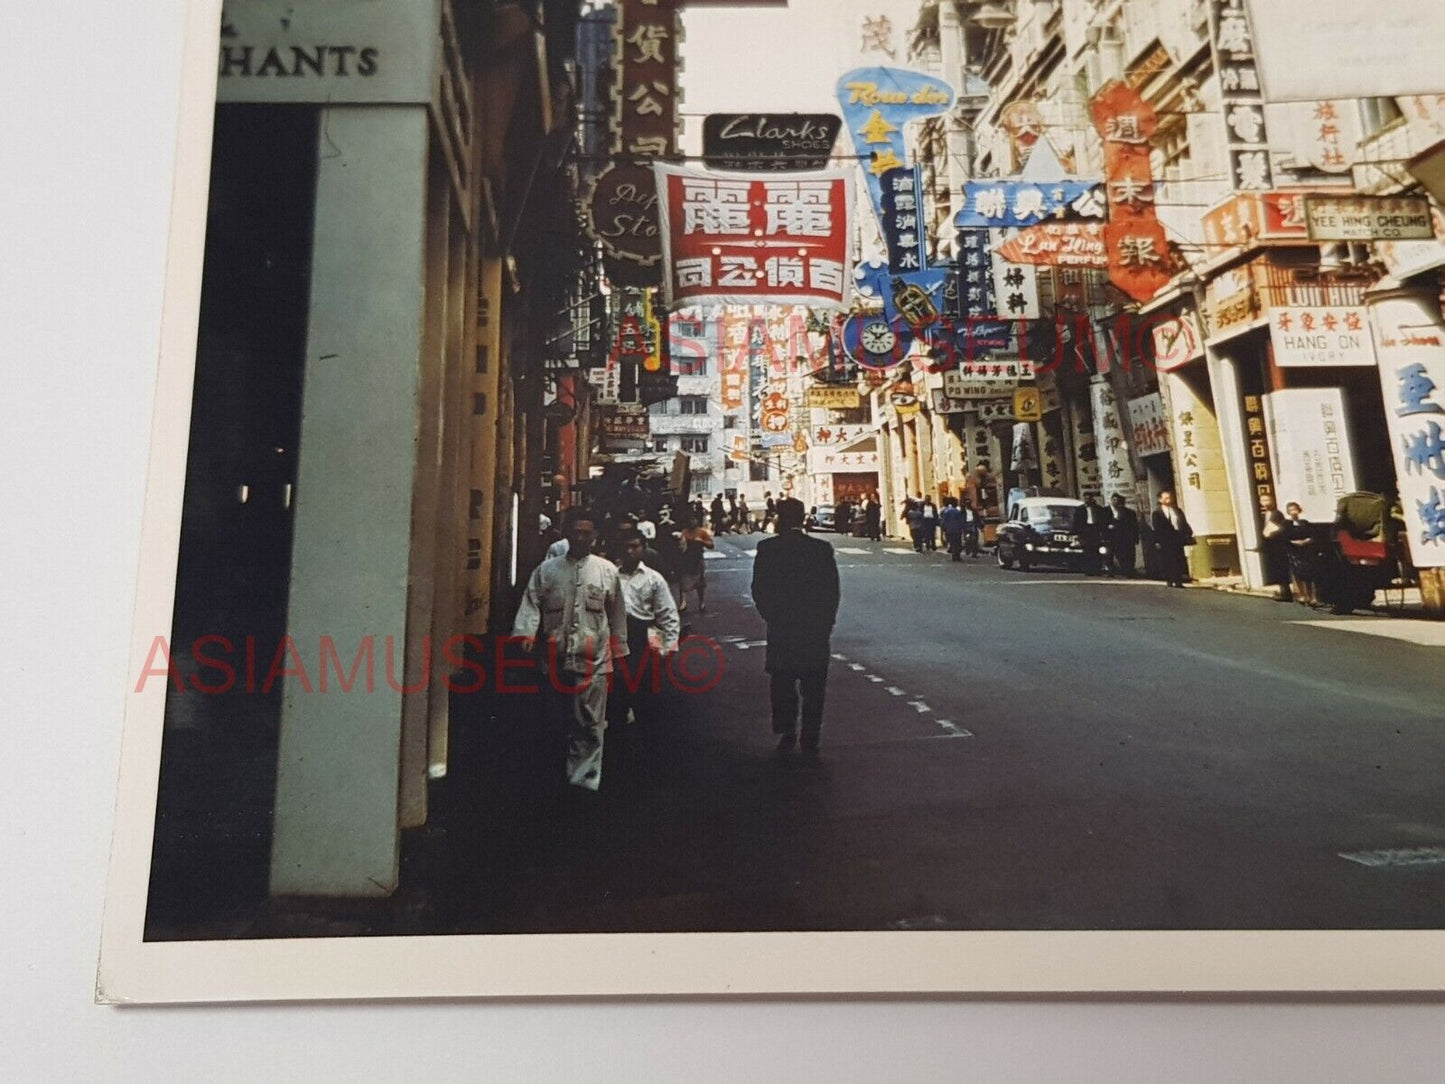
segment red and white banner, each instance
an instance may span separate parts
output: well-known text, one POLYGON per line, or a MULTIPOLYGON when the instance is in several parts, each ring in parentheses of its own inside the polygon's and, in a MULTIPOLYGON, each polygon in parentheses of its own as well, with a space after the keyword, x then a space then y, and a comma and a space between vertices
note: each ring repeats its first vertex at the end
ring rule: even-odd
POLYGON ((696 301, 744 305, 763 303, 847 307, 853 282, 850 245, 853 198, 851 175, 839 170, 786 174, 745 174, 708 171, 655 163, 662 237, 665 300, 669 308, 696 301))

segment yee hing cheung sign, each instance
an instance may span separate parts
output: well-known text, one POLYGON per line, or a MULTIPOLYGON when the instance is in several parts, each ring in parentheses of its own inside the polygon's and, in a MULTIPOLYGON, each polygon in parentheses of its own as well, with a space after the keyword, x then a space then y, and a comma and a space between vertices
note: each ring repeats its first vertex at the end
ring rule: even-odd
POLYGON ((850 246, 853 195, 850 174, 841 170, 780 174, 717 173, 658 163, 654 167, 662 232, 664 295, 668 307, 701 301, 743 305, 766 303, 846 307, 850 296, 852 273, 850 246))

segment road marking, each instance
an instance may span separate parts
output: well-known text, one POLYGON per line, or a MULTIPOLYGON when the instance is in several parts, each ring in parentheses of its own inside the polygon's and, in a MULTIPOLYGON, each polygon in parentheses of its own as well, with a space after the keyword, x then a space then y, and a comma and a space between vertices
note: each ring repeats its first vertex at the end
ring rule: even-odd
POLYGON ((906 691, 904 689, 894 686, 889 686, 886 691, 891 695, 896 696, 902 696, 906 695, 906 691))
POLYGON ((918 552, 910 549, 896 548, 886 548, 881 551, 888 554, 913 555, 918 552))
POLYGON ((767 640, 758 640, 760 641, 738 642, 733 645, 739 650, 748 650, 767 646, 767 640))
POLYGON ((913 707, 918 713, 922 714, 931 713, 931 707, 921 700, 909 701, 909 706, 913 707))
POLYGON ((1370 868, 1409 867, 1445 864, 1445 846, 1431 846, 1346 853, 1340 853, 1339 857, 1370 868))
POLYGON ((867 669, 864 665, 857 663, 848 663, 849 669, 859 673, 867 669))
POLYGON ((1020 579, 989 581, 1002 586, 1100 586, 1165 588, 1164 584, 1159 581, 1127 579, 1087 578, 1085 579, 1020 579))
POLYGON ((834 653, 830 655, 832 659, 842 662, 847 662, 845 655, 834 653))
POLYGON ((730 635, 728 636, 721 636, 717 638, 719 642, 726 644, 733 644, 743 642, 747 638, 740 636, 730 635))
POLYGON ((872 674, 867 674, 866 676, 869 681, 873 683, 882 683, 885 679, 880 676, 872 674))
POLYGON ((849 547, 835 547, 835 553, 851 555, 867 555, 872 552, 866 549, 849 547))
POLYGON ((973 733, 963 728, 959 727, 951 721, 947 720, 938 720, 938 724, 946 733, 941 737, 962 738, 970 738, 974 737, 973 733))
POLYGON ((1350 619, 1293 621, 1288 624, 1329 629, 1397 640, 1420 646, 1433 647, 1445 647, 1445 623, 1396 618, 1374 617, 1350 619))
POLYGON ((716 560, 731 559, 733 555, 725 552, 709 551, 704 551, 703 555, 705 560, 716 560))

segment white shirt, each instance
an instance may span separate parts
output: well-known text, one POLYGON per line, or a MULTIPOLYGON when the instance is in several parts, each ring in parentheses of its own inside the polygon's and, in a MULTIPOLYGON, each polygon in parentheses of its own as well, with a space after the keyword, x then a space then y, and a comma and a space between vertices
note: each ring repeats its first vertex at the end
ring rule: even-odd
POLYGON ((627 655, 626 612, 619 572, 615 565, 599 556, 591 555, 575 561, 567 557, 552 558, 539 565, 530 578, 513 626, 513 636, 531 638, 545 636, 555 647, 555 665, 546 649, 539 655, 539 665, 545 668, 554 665, 573 672, 610 672, 612 657, 627 655))
POLYGON ((648 624, 657 634, 648 636, 663 654, 677 650, 680 633, 680 616, 670 590, 662 574, 644 564, 640 564, 632 573, 619 568, 619 573, 627 615, 631 618, 648 624))
POLYGON ((555 542, 548 548, 545 559, 549 560, 554 558, 565 557, 569 551, 569 541, 565 537, 555 542))
POLYGON ((656 526, 649 520, 640 520, 637 525, 638 531, 645 538, 650 541, 656 539, 656 526))

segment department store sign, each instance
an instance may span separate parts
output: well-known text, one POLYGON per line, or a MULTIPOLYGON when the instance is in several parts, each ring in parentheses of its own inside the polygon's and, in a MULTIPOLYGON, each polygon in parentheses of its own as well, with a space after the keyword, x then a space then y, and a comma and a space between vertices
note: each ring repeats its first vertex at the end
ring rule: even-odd
POLYGON ((425 104, 434 100, 440 56, 438 38, 443 6, 440 0, 352 0, 320 4, 300 4, 275 0, 228 0, 223 7, 218 51, 217 100, 222 103, 385 104, 425 104))

